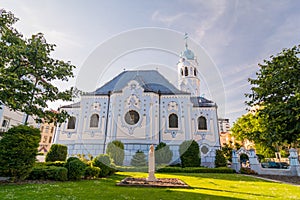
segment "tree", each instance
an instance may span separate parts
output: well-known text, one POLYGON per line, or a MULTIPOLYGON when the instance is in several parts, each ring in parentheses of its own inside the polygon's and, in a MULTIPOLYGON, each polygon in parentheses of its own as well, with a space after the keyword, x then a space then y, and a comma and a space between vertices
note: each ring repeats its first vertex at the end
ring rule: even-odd
POLYGON ((265 136, 267 140, 271 143, 278 145, 282 144, 284 141, 290 144, 299 142, 300 138, 300 84, 299 80, 300 74, 300 60, 299 56, 300 50, 300 44, 289 49, 285 49, 276 56, 271 56, 269 60, 264 60, 264 64, 259 64, 260 70, 256 73, 257 77, 254 79, 249 79, 249 81, 252 86, 252 93, 245 95, 251 99, 246 103, 250 106, 260 106, 260 112, 259 114, 265 122, 267 133, 265 136))
POLYGON ((237 119, 237 120, 233 125, 231 129, 233 136, 238 140, 243 141, 247 139, 254 142, 256 146, 256 153, 264 155, 266 157, 270 157, 270 156, 274 155, 274 149, 273 144, 274 138, 270 139, 269 133, 267 127, 267 123, 265 119, 259 114, 260 110, 256 110, 249 113, 237 119))
POLYGON ((45 161, 48 162, 61 161, 65 161, 67 156, 67 146, 59 144, 52 144, 52 145, 49 151, 46 155, 45 161))
POLYGON ((113 159, 115 164, 120 166, 123 165, 124 157, 125 157, 124 148, 124 144, 120 141, 116 140, 111 142, 110 142, 107 147, 106 153, 113 159))
POLYGON ((227 164, 226 159, 224 155, 224 152, 221 150, 216 150, 215 165, 215 167, 225 167, 227 164))
POLYGON ((131 161, 131 165, 134 166, 138 167, 145 166, 146 166, 147 162, 146 160, 146 156, 143 151, 138 150, 132 158, 131 161))
POLYGON ((69 90, 61 91, 53 84, 53 81, 68 81, 69 78, 73 77, 73 73, 72 71, 75 66, 71 65, 70 62, 66 62, 52 58, 50 55, 54 50, 55 44, 48 44, 43 34, 39 33, 34 35, 29 39, 24 38, 17 30, 13 28, 13 24, 18 20, 12 13, 2 10, 0 18, 0 32, 1 36, 0 45, 0 99, 3 105, 4 104, 13 110, 17 110, 36 117, 37 122, 43 119, 48 122, 56 121, 63 122, 68 115, 65 111, 58 113, 46 110, 48 102, 52 102, 58 100, 68 101, 71 100, 73 88, 69 90))
POLYGON ((115 166, 112 159, 109 155, 105 154, 101 154, 99 155, 93 159, 92 164, 92 166, 101 168, 100 169, 99 177, 105 177, 111 175, 115 173, 115 166))
POLYGON ((167 164, 171 161, 173 154, 174 153, 170 150, 169 146, 162 142, 161 142, 156 146, 155 151, 155 160, 156 164, 167 164))
POLYGON ((179 151, 181 162, 182 167, 199 167, 201 162, 200 157, 200 155, 199 146, 197 142, 193 140, 189 140, 189 141, 183 141, 179 148, 179 151))
POLYGON ((40 137, 40 130, 38 129, 22 125, 9 129, 7 133, 5 133, 3 137, 0 141, 0 176, 6 176, 10 177, 14 180, 22 180, 26 178, 29 174, 35 162, 38 150, 37 149, 39 145, 40 137))

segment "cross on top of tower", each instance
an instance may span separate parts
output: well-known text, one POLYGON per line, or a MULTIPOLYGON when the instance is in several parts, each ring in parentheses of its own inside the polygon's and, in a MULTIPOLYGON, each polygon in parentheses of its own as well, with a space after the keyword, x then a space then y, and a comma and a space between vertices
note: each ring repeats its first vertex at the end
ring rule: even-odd
POLYGON ((184 37, 185 41, 185 46, 187 50, 188 47, 187 41, 188 39, 188 33, 185 33, 184 37))

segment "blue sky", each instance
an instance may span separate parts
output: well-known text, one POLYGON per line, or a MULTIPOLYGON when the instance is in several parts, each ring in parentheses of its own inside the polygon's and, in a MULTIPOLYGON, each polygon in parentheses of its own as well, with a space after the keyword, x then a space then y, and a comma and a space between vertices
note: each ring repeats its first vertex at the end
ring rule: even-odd
MULTIPOLYGON (((217 0, 213 1, 201 0, 122 0, 100 1, 92 0, 86 1, 72 0, 46 0, 42 1, 34 0, 21 1, 13 0, 0 0, 0 7, 12 12, 21 20, 15 25, 26 37, 39 32, 44 33, 48 43, 55 43, 57 47, 53 56, 65 60, 69 60, 77 67, 75 74, 79 73, 82 66, 90 54, 100 45, 111 38, 123 32, 145 27, 156 27, 174 30, 180 33, 188 33, 190 38, 204 49, 214 63, 222 78, 225 97, 224 103, 219 103, 224 111, 220 117, 226 117, 233 121, 246 112, 244 93, 248 93, 250 87, 247 81, 248 77, 254 77, 260 63, 271 55, 278 53, 284 48, 288 48, 300 43, 300 1, 294 0, 217 0)), ((104 77, 100 84, 109 80, 121 71, 114 65, 123 65, 127 70, 138 64, 141 65, 145 60, 154 59, 153 63, 159 63, 176 68, 177 57, 151 52, 139 52, 124 56, 111 66, 112 72, 111 76, 104 77), (137 63, 138 59, 143 60, 137 63)), ((65 84, 58 83, 61 88, 66 88, 76 83, 76 78, 65 84)), ((205 97, 211 98, 206 89, 203 88, 205 97)), ((177 42, 184 44, 183 40, 177 42)), ((51 106, 56 106, 60 103, 51 106)))

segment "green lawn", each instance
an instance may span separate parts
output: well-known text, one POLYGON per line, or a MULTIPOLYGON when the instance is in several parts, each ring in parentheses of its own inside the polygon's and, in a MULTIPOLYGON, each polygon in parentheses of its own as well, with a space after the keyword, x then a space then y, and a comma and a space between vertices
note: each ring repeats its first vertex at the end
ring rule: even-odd
POLYGON ((97 180, 84 180, 76 182, 58 182, 46 184, 3 185, 0 185, 0 200, 11 199, 33 200, 38 199, 68 199, 73 200, 82 199, 86 200, 93 199, 98 199, 100 200, 107 199, 111 200, 116 199, 149 199, 153 200, 164 199, 178 200, 193 199, 300 199, 300 187, 284 184, 269 182, 254 178, 236 174, 155 174, 159 178, 179 178, 191 186, 191 189, 150 188, 116 186, 115 184, 124 178, 129 176, 140 177, 147 177, 147 173, 120 172, 113 176, 108 178, 97 180))

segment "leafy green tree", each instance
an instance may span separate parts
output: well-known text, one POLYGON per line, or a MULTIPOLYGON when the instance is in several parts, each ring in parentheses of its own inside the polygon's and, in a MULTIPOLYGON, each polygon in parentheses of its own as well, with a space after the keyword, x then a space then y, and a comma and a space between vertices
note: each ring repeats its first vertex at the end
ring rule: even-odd
POLYGON ((300 60, 299 55, 300 49, 300 45, 287 49, 283 49, 280 53, 275 56, 271 56, 269 60, 264 60, 264 64, 259 64, 260 70, 256 73, 257 77, 253 79, 249 79, 249 81, 252 86, 250 94, 245 95, 251 99, 246 103, 250 106, 260 106, 260 115, 266 130, 264 136, 268 145, 280 145, 285 142, 290 144, 299 142, 300 138, 300 83, 299 79, 300 75, 300 60))
POLYGON ((168 145, 166 145, 166 143, 161 142, 156 146, 155 151, 155 163, 158 164, 167 164, 171 161, 173 154, 173 153, 170 149, 168 145))
POLYGON ((64 161, 66 160, 67 154, 67 146, 59 144, 52 144, 52 145, 49 151, 46 155, 45 161, 47 162, 64 161))
POLYGON ((193 140, 188 140, 190 141, 185 141, 180 145, 179 150, 179 151, 181 162, 182 167, 199 167, 201 162, 199 147, 199 146, 197 142, 193 140))
MULTIPOLYGON (((24 38, 13 26, 17 20, 12 13, 1 10, 0 21, 0 33, 1 37, 0 42, 0 96, 1 102, 13 110, 17 110, 26 113, 27 115, 35 116, 37 121, 41 121, 43 119, 48 122, 56 121, 63 122, 68 115, 65 111, 59 113, 46 110, 48 102, 52 102, 58 100, 68 101, 71 100, 73 88, 69 90, 61 91, 53 84, 53 81, 68 81, 69 78, 73 77, 73 73, 72 71, 75 66, 71 65, 70 62, 66 62, 52 58, 51 55, 53 53, 55 45, 47 43, 45 38, 42 33, 40 33, 33 35, 28 39, 24 38)), ((28 118, 25 121, 26 124, 28 118)))
POLYGON ((121 166, 123 165, 124 157, 125 157, 124 148, 124 144, 120 141, 116 140, 111 142, 110 142, 107 147, 106 153, 113 159, 115 164, 121 166))
POLYGON ((275 152, 274 150, 273 143, 269 141, 269 133, 266 127, 267 123, 263 117, 259 114, 260 110, 257 110, 242 116, 242 117, 238 118, 231 129, 233 136, 238 140, 242 141, 247 139, 254 142, 256 147, 256 153, 260 154, 266 157, 273 157, 275 152))
POLYGON ((132 158, 131 161, 131 165, 134 166, 138 167, 145 166, 147 165, 146 156, 143 151, 138 150, 132 158))
POLYGON ((10 177, 14 180, 22 180, 26 178, 29 174, 35 162, 38 151, 37 149, 39 145, 40 137, 40 130, 38 129, 22 125, 16 126, 8 130, 0 141, 0 176, 6 176, 10 177))
POLYGON ((68 180, 80 180, 83 175, 84 175, 85 169, 87 166, 84 162, 79 159, 75 157, 72 157, 68 158, 66 163, 65 166, 68 170, 68 180))

